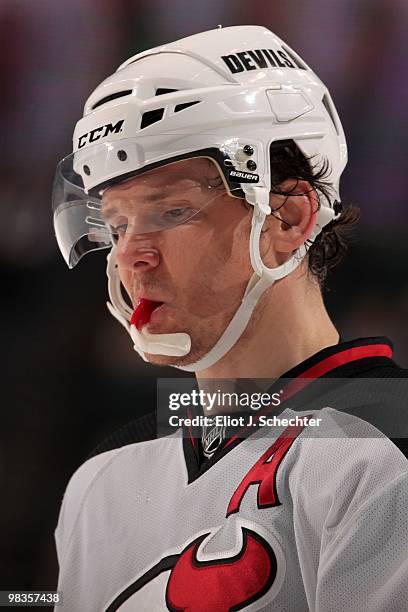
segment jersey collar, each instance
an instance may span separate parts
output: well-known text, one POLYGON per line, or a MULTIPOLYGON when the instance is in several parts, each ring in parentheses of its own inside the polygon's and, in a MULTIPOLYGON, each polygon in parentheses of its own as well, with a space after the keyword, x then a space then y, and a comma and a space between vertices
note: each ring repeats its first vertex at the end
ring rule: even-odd
MULTIPOLYGON (((384 337, 371 337, 339 342, 338 344, 324 348, 285 373, 277 380, 270 390, 282 387, 282 379, 288 379, 287 384, 283 386, 283 401, 280 408, 284 410, 286 400, 300 393, 314 381, 321 378, 344 378, 360 376, 369 369, 385 364, 392 364, 393 346, 390 340, 384 337)), ((194 438, 191 431, 183 431, 183 447, 189 483, 193 481, 242 441, 247 435, 244 429, 242 435, 237 434, 227 440, 223 447, 217 450, 212 457, 204 462, 201 461, 198 439, 194 438)))
POLYGON ((379 360, 382 364, 385 359, 388 363, 393 355, 393 345, 391 341, 384 337, 367 337, 369 338, 356 339, 348 341, 342 341, 335 345, 327 347, 319 351, 282 375, 281 378, 303 378, 314 379, 329 375, 332 376, 339 375, 344 376, 343 369, 341 371, 337 370, 363 360, 365 364, 371 366, 377 365, 379 360))

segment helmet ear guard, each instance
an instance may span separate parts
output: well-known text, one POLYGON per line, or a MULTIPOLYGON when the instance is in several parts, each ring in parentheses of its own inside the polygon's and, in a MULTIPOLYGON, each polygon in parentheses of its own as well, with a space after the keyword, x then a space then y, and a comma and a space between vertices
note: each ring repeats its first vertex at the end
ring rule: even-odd
POLYGON ((68 264, 72 268, 86 251, 111 247, 107 266, 110 313, 129 331, 138 353, 146 360, 146 354, 159 354, 185 357, 191 349, 191 338, 184 332, 152 336, 130 324, 132 312, 123 295, 116 262, 116 250, 100 209, 103 191, 117 184, 179 161, 201 157, 211 159, 217 167, 225 187, 231 196, 245 199, 253 209, 249 245, 250 260, 254 271, 238 309, 216 344, 201 360, 182 368, 189 371, 204 369, 215 363, 232 348, 243 332, 261 295, 277 281, 291 273, 304 259, 308 249, 303 245, 282 265, 272 269, 265 266, 260 254, 259 241, 266 215, 273 214, 269 202, 271 187, 270 147, 293 141, 306 159, 327 159, 330 165, 329 181, 336 200, 332 208, 326 197, 321 198, 315 228, 307 243, 313 242, 322 229, 340 214, 339 180, 347 161, 347 149, 343 129, 327 88, 301 58, 274 34, 265 28, 256 26, 237 26, 204 32, 136 55, 123 64, 92 93, 85 106, 84 116, 77 124, 74 135, 74 153, 58 166, 53 200, 54 220, 58 242, 68 264), (168 68, 164 77, 163 60, 168 68))

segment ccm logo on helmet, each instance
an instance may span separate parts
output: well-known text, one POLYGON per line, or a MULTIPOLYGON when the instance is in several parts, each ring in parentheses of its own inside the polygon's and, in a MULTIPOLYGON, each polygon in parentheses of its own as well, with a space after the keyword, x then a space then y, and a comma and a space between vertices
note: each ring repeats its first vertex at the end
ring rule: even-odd
POLYGON ((114 125, 110 123, 93 129, 86 133, 80 136, 78 140, 78 149, 84 147, 86 144, 94 142, 111 134, 121 132, 124 121, 124 119, 120 120, 114 125))
POLYGON ((239 52, 221 57, 233 74, 245 71, 255 70, 258 68, 266 68, 270 67, 279 68, 299 68, 291 60, 288 56, 282 49, 275 51, 271 49, 258 49, 239 52))

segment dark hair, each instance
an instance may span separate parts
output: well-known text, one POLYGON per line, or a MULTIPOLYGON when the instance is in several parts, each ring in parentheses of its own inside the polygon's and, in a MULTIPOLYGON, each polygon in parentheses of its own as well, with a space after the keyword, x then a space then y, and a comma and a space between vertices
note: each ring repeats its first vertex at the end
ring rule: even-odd
MULTIPOLYGON (((272 143, 270 150, 271 180, 271 193, 290 196, 293 189, 287 192, 280 190, 281 183, 287 179, 307 181, 317 194, 319 205, 322 197, 326 198, 334 210, 341 205, 334 199, 331 185, 326 179, 329 173, 330 166, 327 160, 318 166, 313 164, 313 159, 307 159, 293 141, 289 140, 272 143)), ((354 230, 360 216, 360 209, 351 204, 342 209, 339 217, 327 224, 312 243, 306 243, 308 247, 308 269, 322 286, 329 271, 339 264, 343 259, 348 246, 350 233, 354 230)))

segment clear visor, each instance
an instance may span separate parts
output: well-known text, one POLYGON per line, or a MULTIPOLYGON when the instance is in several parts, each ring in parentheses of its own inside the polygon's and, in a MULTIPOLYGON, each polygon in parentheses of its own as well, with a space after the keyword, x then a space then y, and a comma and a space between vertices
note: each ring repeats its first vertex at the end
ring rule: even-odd
POLYGON ((194 156, 174 162, 163 163, 147 171, 137 170, 104 182, 99 186, 85 188, 87 168, 85 163, 78 170, 78 154, 74 153, 61 161, 57 168, 53 192, 53 212, 55 232, 59 247, 68 266, 72 269, 87 252, 111 247, 122 236, 129 234, 143 234, 168 230, 189 222, 211 203, 225 195, 243 197, 242 191, 227 184, 218 161, 206 156, 194 156))

